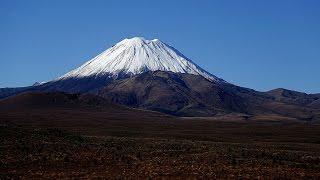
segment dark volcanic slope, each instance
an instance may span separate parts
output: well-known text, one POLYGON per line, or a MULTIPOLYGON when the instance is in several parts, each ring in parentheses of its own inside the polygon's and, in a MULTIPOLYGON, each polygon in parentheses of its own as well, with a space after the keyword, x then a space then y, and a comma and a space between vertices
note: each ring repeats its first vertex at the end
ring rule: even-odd
POLYGON ((211 82, 201 76, 197 76, 188 74, 181 74, 159 71, 154 72, 147 72, 133 77, 115 81, 110 83, 99 91, 98 95, 110 100, 114 102, 130 106, 144 108, 163 112, 176 115, 189 116, 209 116, 214 115, 220 112, 246 112, 246 105, 244 104, 246 100, 234 94, 227 91, 222 87, 217 84, 211 82))
POLYGON ((168 116, 157 112, 135 109, 112 103, 101 97, 95 95, 87 94, 71 94, 60 92, 52 92, 46 93, 34 92, 29 93, 23 93, 15 96, 0 100, 0 113, 6 114, 7 113, 12 112, 45 111, 67 110, 82 111, 91 111, 93 112, 98 111, 111 114, 113 116, 119 115, 119 119, 123 115, 130 120, 130 117, 141 116, 145 115, 146 116, 168 117, 168 116))
POLYGON ((19 88, 0 88, 0 99, 1 99, 11 96, 18 94, 27 90, 31 88, 29 87, 21 87, 19 88))
MULTIPOLYGON (((67 104, 86 105, 85 97, 91 99, 90 102, 98 105, 106 99, 110 102, 127 106, 151 110, 179 116, 211 116, 233 112, 251 115, 278 115, 308 121, 319 120, 320 114, 320 98, 319 94, 308 94, 282 89, 277 89, 267 92, 260 92, 226 83, 217 83, 209 81, 201 76, 186 74, 158 71, 153 72, 149 71, 132 77, 121 77, 119 80, 98 78, 74 79, 71 80, 50 82, 39 86, 34 86, 23 89, 0 89, 0 98, 25 91, 32 92, 50 92, 61 91, 75 93, 89 93, 98 95, 100 98, 96 96, 89 97, 89 95, 69 95, 70 102, 66 102, 67 104)), ((46 104, 46 97, 37 96, 46 104)), ((26 101, 22 103, 29 103, 26 96, 26 101)), ((49 99, 49 104, 53 102, 49 99)), ((18 100, 15 104, 19 104, 18 100)))
POLYGON ((314 94, 308 94, 300 92, 289 90, 281 88, 279 88, 266 92, 266 94, 267 94, 274 98, 274 100, 287 103, 289 104, 293 104, 303 106, 310 106, 317 101, 319 101, 320 97, 318 95, 314 94))
POLYGON ((159 71, 154 72, 148 72, 129 78, 113 81, 108 84, 98 92, 98 95, 103 97, 113 102, 129 106, 143 108, 181 116, 210 116, 223 113, 237 112, 255 115, 262 114, 274 114, 283 116, 292 117, 303 120, 318 120, 319 110, 306 106, 303 101, 313 102, 311 96, 302 93, 297 95, 302 96, 301 99, 295 101, 281 98, 279 98, 271 93, 264 93, 245 88, 240 87, 229 84, 218 84, 211 82, 200 76, 159 71))
POLYGON ((24 93, 8 98, 4 99, 0 101, 0 110, 7 110, 23 108, 44 108, 67 107, 71 107, 92 106, 96 105, 101 106, 111 106, 111 104, 104 99, 100 97, 94 95, 84 94, 86 95, 78 94, 71 94, 60 92, 45 93, 37 92, 32 92, 28 93, 24 93))

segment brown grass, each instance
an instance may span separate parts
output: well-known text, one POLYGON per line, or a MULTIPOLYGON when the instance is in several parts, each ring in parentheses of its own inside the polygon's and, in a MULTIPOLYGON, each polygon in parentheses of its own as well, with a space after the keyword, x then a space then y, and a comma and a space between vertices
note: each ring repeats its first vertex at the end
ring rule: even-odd
POLYGON ((316 124, 300 123, 289 120, 273 121, 271 115, 268 122, 264 121, 269 117, 256 117, 244 118, 240 115, 228 116, 217 118, 174 118, 157 113, 140 111, 133 113, 129 111, 114 111, 110 113, 94 109, 79 109, 57 108, 55 109, 39 109, 4 112, 0 113, 1 128, 0 133, 0 179, 13 178, 52 178, 153 178, 216 178, 220 179, 233 178, 261 178, 265 179, 276 178, 280 179, 295 178, 319 179, 320 175, 320 126, 316 124))

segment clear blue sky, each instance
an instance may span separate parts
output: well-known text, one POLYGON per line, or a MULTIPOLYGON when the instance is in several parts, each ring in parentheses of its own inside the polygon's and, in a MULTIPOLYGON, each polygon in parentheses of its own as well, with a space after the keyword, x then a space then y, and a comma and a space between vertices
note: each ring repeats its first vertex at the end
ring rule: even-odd
POLYGON ((80 65, 117 42, 127 37, 142 36, 148 39, 157 38, 173 46, 202 67, 213 74, 235 84, 263 91, 279 87, 312 93, 320 92, 320 0, 227 0, 211 1, 163 0, 128 1, 120 0, 111 1, 77 0, 0 0, 0 87, 7 87, 31 85, 36 81, 48 81, 61 75, 80 65))

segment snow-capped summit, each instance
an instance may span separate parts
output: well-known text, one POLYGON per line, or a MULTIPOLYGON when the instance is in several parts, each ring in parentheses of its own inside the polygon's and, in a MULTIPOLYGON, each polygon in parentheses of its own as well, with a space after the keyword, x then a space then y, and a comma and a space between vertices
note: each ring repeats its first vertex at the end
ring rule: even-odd
POLYGON ((125 39, 95 57, 78 68, 73 70, 59 78, 58 80, 72 78, 77 78, 97 76, 105 76, 116 77, 120 74, 130 75, 134 75, 149 71, 169 71, 179 73, 185 73, 197 75, 201 75, 211 81, 220 82, 225 82, 225 81, 207 72, 194 63, 177 50, 158 39, 148 40, 142 37, 135 37, 130 39, 125 39))

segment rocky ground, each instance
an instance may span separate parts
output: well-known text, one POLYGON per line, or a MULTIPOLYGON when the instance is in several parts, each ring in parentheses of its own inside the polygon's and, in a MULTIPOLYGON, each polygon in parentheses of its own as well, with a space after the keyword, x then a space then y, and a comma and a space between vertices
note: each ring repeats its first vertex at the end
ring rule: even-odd
MULTIPOLYGON (((211 126, 205 128, 203 132, 197 128, 207 123, 202 121, 195 122, 191 120, 183 126, 183 131, 180 122, 170 123, 177 128, 177 132, 159 133, 167 128, 160 126, 154 130, 154 126, 143 133, 124 132, 122 128, 104 130, 115 135, 91 135, 87 131, 74 132, 57 128, 41 127, 29 127, 8 122, 2 122, 0 132, 0 160, 0 179, 23 178, 23 179, 38 178, 62 179, 67 178, 149 178, 216 178, 220 179, 231 178, 298 179, 302 178, 315 179, 320 178, 320 143, 319 138, 320 126, 316 125, 298 124, 241 123, 211 122, 211 126)), ((130 124, 125 128, 136 131, 135 125, 130 124)))

